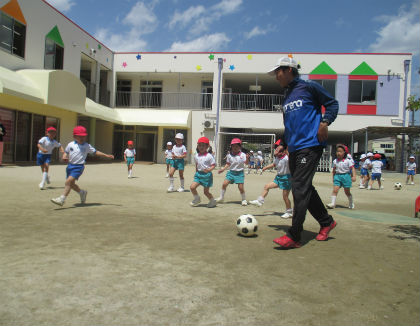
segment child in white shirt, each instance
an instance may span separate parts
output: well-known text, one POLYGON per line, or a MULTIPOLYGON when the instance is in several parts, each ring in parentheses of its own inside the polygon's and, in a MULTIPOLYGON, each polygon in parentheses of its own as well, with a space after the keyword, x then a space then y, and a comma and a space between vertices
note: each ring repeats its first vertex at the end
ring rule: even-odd
POLYGON ((124 150, 124 159, 127 165, 128 169, 128 178, 132 178, 132 169, 135 162, 136 150, 134 149, 134 145, 133 141, 129 140, 127 143, 128 148, 124 150))
POLYGON ((169 176, 169 172, 170 168, 173 164, 173 155, 172 150, 173 146, 172 142, 167 142, 167 148, 165 151, 164 156, 165 154, 166 170, 166 178, 170 177, 169 176))
POLYGON ((177 191, 182 193, 184 190, 184 168, 185 162, 184 160, 187 155, 187 148, 183 145, 183 141, 184 137, 182 133, 176 133, 175 139, 176 145, 172 149, 172 164, 171 168, 169 172, 169 176, 170 186, 167 191, 172 193, 174 190, 174 174, 177 169, 179 171, 180 181, 181 184, 177 191))
POLYGON ((415 158, 413 155, 409 157, 409 161, 406 164, 407 171, 407 175, 406 184, 410 183, 409 182, 409 178, 411 177, 411 185, 414 185, 414 177, 416 173, 416 167, 415 158))
POLYGON ((383 166, 383 164, 381 160, 381 155, 377 153, 373 155, 373 160, 370 165, 372 172, 371 176, 371 180, 367 189, 371 191, 373 183, 376 179, 378 181, 379 189, 384 189, 384 188, 381 184, 381 170, 383 166))

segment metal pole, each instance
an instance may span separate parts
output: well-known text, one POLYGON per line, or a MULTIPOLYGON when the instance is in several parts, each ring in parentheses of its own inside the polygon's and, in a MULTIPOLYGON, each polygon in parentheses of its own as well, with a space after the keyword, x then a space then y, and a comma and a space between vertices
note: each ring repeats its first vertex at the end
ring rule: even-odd
POLYGON ((351 136, 351 154, 353 157, 354 151, 354 136, 352 131, 351 136))
MULTIPOLYGON (((216 109, 217 107, 216 122, 216 128, 214 142, 215 147, 216 151, 216 162, 219 162, 218 157, 219 159, 220 152, 219 147, 218 149, 219 141, 218 136, 219 138, 220 125, 219 121, 220 115, 220 105, 221 85, 221 73, 223 66, 223 58, 218 58, 218 79, 217 100, 217 104, 216 109)), ((222 157, 221 155, 220 158, 222 157)), ((221 165, 221 160, 220 163, 221 165)))
MULTIPOLYGON (((404 60, 404 88, 403 109, 403 127, 406 127, 406 113, 407 93, 408 73, 410 64, 410 60, 404 60)), ((402 173, 404 172, 405 144, 405 135, 404 132, 402 136, 401 157, 401 163, 400 172, 402 173)))
POLYGON ((365 135, 365 153, 368 153, 368 128, 366 128, 365 135))

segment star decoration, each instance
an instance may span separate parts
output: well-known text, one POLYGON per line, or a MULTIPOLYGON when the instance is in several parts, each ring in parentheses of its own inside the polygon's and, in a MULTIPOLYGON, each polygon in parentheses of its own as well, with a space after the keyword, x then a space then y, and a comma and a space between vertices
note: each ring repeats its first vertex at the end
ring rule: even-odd
POLYGON ((99 43, 98 46, 98 50, 101 50, 102 47, 99 43))
POLYGON ((234 65, 230 65, 229 68, 232 72, 235 68, 235 66, 234 65))
POLYGON ((223 61, 226 62, 226 58, 224 58, 223 61))
POLYGON ((201 65, 197 65, 196 68, 197 72, 198 71, 202 70, 202 66, 201 65))
POLYGON ((214 60, 214 54, 211 54, 208 56, 209 60, 214 60))
POLYGON ((89 45, 90 44, 86 43, 86 48, 89 49, 89 45))
POLYGON ((125 62, 123 62, 122 65, 125 69, 127 65, 127 63, 125 62))
POLYGON ((293 58, 293 55, 292 54, 288 54, 289 59, 290 58, 293 58))
POLYGON ((250 53, 247 57, 248 60, 252 60, 252 56, 250 53))
POLYGON ((139 54, 136 56, 137 60, 141 60, 142 56, 139 54))
POLYGON ((175 54, 174 59, 177 59, 177 56, 175 54))

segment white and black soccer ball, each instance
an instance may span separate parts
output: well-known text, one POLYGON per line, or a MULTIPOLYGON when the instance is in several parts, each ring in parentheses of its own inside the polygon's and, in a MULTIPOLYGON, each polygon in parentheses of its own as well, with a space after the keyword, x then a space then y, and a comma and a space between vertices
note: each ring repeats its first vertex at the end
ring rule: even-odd
POLYGON ((402 186, 403 185, 399 182, 395 182, 397 183, 394 183, 394 189, 397 190, 401 190, 402 186))
POLYGON ((241 215, 237 220, 236 222, 238 231, 240 235, 248 237, 256 234, 258 229, 258 222, 254 216, 250 214, 244 214, 246 215, 241 215))

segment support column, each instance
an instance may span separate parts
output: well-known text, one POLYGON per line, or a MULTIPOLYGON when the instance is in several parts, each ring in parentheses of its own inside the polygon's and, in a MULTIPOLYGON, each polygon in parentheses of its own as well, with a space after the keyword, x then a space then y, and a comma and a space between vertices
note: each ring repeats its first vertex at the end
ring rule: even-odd
POLYGON ((365 153, 369 152, 368 151, 368 128, 366 128, 365 135, 365 153))
POLYGON ((350 150, 352 157, 354 153, 354 136, 352 131, 351 136, 351 146, 350 150))
POLYGON ((94 147, 95 147, 96 133, 96 118, 91 117, 89 121, 89 143, 94 147))
POLYGON ((96 67, 95 90, 95 102, 98 103, 99 103, 100 87, 100 64, 97 60, 96 63, 96 67))

